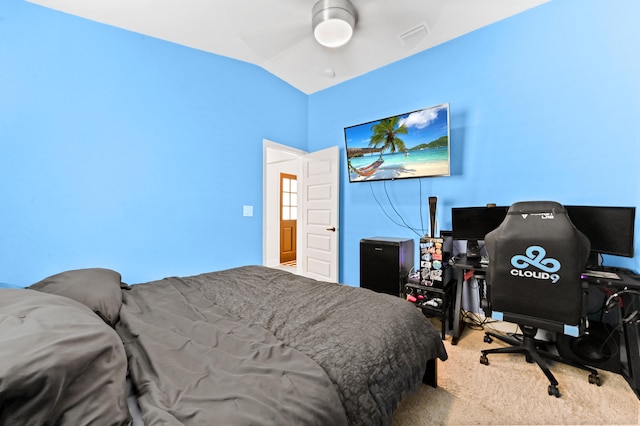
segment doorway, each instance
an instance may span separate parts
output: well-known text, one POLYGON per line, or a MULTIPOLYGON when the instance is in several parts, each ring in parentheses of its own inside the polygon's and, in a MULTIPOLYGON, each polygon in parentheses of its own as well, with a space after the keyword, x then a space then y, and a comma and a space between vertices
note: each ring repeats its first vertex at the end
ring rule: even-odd
POLYGON ((297 176, 286 173, 280 173, 280 257, 280 264, 284 266, 296 266, 297 224, 297 197, 298 193, 297 184, 297 176))
MULTIPOLYGON (((280 210, 280 176, 283 174, 299 177, 299 163, 306 152, 265 140, 264 147, 263 218, 263 265, 273 267, 281 267, 280 256, 280 219, 281 215, 280 210)), ((296 261, 295 266, 286 268, 297 273, 300 262, 296 261)), ((300 254, 296 246, 296 260, 300 254)), ((298 232, 300 227, 296 223, 296 228, 298 232)), ((296 235, 296 245, 298 240, 296 235)))

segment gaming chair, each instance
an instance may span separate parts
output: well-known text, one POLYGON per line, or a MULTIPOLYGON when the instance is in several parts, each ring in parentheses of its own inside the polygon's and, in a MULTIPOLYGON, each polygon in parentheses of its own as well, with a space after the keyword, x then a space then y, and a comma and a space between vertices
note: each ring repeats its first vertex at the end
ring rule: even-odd
POLYGON ((560 397, 557 381, 547 366, 546 359, 562 362, 589 371, 589 383, 601 385, 597 370, 562 358, 543 349, 546 343, 535 339, 538 329, 575 336, 583 335, 586 326, 586 285, 580 280, 590 249, 590 242, 571 222, 561 204, 549 201, 517 202, 509 208, 506 218, 497 228, 485 236, 485 246, 490 260, 486 275, 488 300, 483 301, 486 314, 496 320, 502 320, 518 324, 523 334, 522 339, 490 332, 485 333, 485 342, 492 343, 492 336, 513 346, 484 350, 479 361, 488 366, 487 354, 502 353, 523 353, 528 362, 536 362, 550 381, 548 389, 549 395, 560 397))

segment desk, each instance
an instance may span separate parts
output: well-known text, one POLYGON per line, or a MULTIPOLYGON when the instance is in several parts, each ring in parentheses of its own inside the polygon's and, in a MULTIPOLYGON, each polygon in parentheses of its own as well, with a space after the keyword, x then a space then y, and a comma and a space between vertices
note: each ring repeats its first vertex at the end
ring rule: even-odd
MULTIPOLYGON (((623 333, 620 351, 626 358, 621 360, 621 373, 640 399, 640 279, 632 271, 621 269, 616 272, 620 279, 612 279, 582 275, 583 280, 596 287, 607 288, 620 295, 625 311, 620 314, 621 324, 617 324, 622 328, 623 333)), ((479 258, 468 259, 465 255, 453 259, 452 265, 457 271, 457 285, 454 303, 454 309, 452 337, 452 344, 457 344, 465 324, 460 320, 462 297, 462 289, 465 278, 465 271, 473 271, 482 275, 488 270, 486 266, 481 264, 479 258)))

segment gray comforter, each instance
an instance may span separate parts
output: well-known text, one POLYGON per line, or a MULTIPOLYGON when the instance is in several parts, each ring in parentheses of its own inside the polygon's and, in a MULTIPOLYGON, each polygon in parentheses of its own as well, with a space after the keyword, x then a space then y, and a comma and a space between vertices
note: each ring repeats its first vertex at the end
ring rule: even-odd
POLYGON ((126 402, 126 358, 123 346, 117 334, 86 306, 65 297, 21 289, 0 289, 0 425, 40 426, 45 425, 124 425, 131 422, 126 402))
POLYGON ((284 344, 265 329, 238 318, 208 300, 194 287, 177 278, 134 286, 123 294, 123 303, 116 328, 124 343, 129 360, 129 373, 137 394, 145 425, 346 425, 347 421, 342 406, 334 388, 322 368, 302 353, 284 344))
POLYGON ((416 308, 400 298, 338 284, 321 282, 274 269, 257 266, 249 266, 183 278, 171 278, 143 285, 134 285, 130 291, 125 291, 117 330, 123 339, 129 359, 131 377, 138 392, 146 424, 170 424, 187 423, 210 424, 338 425, 347 422, 352 425, 384 425, 390 423, 393 412, 401 399, 419 386, 429 359, 438 358, 445 360, 447 356, 438 332, 416 308))

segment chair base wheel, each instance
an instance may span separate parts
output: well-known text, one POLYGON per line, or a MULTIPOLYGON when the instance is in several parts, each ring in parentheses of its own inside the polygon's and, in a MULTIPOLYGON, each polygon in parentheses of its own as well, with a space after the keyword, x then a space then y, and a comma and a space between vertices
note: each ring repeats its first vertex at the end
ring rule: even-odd
POLYGON ((597 386, 601 386, 602 383, 601 380, 600 376, 596 374, 590 374, 588 378, 589 383, 592 384, 596 384, 597 386))
POLYGON ((523 333, 521 339, 512 338, 512 336, 486 332, 484 339, 485 342, 489 342, 494 339, 503 341, 510 345, 506 347, 486 349, 481 350, 480 364, 489 365, 488 354, 523 354, 527 363, 536 363, 548 379, 548 394, 557 398, 561 396, 558 386, 558 382, 549 368, 548 362, 561 362, 586 371, 589 375, 588 380, 590 384, 595 384, 600 387, 602 382, 597 370, 591 367, 561 357, 555 353, 546 350, 546 342, 535 339, 537 332, 537 328, 531 327, 521 326, 523 333))
POLYGON ((561 395, 556 385, 549 385, 548 388, 548 393, 550 396, 554 396, 558 399, 561 395))

